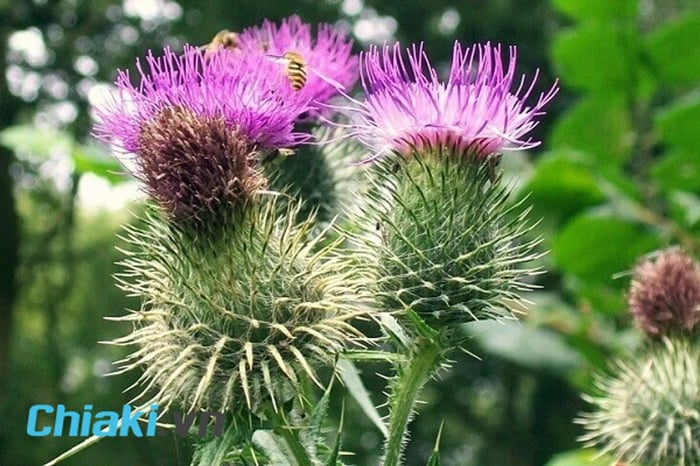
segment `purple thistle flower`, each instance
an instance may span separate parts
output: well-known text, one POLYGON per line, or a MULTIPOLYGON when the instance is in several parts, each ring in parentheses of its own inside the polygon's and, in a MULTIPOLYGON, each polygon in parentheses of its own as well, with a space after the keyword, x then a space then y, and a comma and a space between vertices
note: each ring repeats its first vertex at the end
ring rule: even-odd
POLYGON ((346 39, 344 33, 330 24, 320 24, 315 38, 313 37, 310 25, 302 22, 298 16, 294 15, 284 20, 278 25, 266 19, 261 26, 244 29, 237 39, 237 48, 245 54, 262 55, 271 61, 277 61, 277 66, 280 66, 279 60, 285 52, 295 51, 303 57, 306 63, 307 78, 305 85, 298 91, 311 101, 315 108, 312 114, 325 114, 324 105, 341 91, 348 91, 358 79, 357 65, 358 59, 352 52, 352 42, 346 39))
POLYGON ((541 93, 533 107, 526 106, 526 101, 532 92, 537 76, 527 86, 523 77, 515 91, 511 92, 515 72, 516 50, 514 46, 509 47, 509 59, 506 65, 502 62, 500 45, 493 46, 488 43, 464 49, 455 41, 451 68, 447 82, 442 82, 420 44, 408 48, 408 64, 404 59, 400 45, 372 47, 360 56, 362 85, 365 92, 365 101, 350 110, 355 116, 352 133, 375 152, 365 161, 371 161, 393 151, 405 156, 415 152, 448 150, 457 155, 462 154, 481 159, 504 150, 530 149, 540 144, 525 136, 538 124, 535 118, 543 114, 542 108, 556 95, 559 87, 555 84, 545 93, 541 93))
POLYGON ((184 54, 178 55, 166 48, 162 57, 154 57, 150 51, 146 58, 147 70, 138 60, 139 84, 133 85, 128 71, 119 71, 116 83, 119 92, 96 110, 97 122, 94 129, 95 136, 122 151, 134 154, 134 175, 146 185, 146 191, 174 217, 199 219, 226 206, 246 199, 265 183, 257 167, 257 156, 276 149, 290 147, 309 139, 309 134, 294 132, 294 122, 300 114, 308 110, 308 99, 290 89, 287 78, 275 63, 244 56, 234 56, 233 52, 222 49, 207 53, 192 47, 185 47, 184 54), (230 66, 234 58, 237 66, 230 66))
POLYGON ((152 120, 165 109, 176 107, 186 108, 195 115, 203 117, 222 117, 230 128, 234 128, 253 145, 260 149, 273 149, 292 146, 308 139, 309 135, 293 132, 293 122, 298 115, 308 110, 308 99, 289 88, 286 76, 281 73, 277 64, 260 60, 255 57, 240 56, 229 51, 221 49, 206 56, 196 48, 185 46, 184 54, 178 55, 166 48, 162 57, 154 57, 150 51, 146 59, 147 71, 137 59, 137 68, 140 75, 140 83, 136 86, 132 84, 128 70, 119 70, 116 83, 120 93, 97 110, 98 121, 93 132, 100 139, 109 143, 116 143, 127 152, 138 153, 140 149, 139 138, 144 124, 152 120), (236 66, 230 66, 230 60, 235 56, 236 66))

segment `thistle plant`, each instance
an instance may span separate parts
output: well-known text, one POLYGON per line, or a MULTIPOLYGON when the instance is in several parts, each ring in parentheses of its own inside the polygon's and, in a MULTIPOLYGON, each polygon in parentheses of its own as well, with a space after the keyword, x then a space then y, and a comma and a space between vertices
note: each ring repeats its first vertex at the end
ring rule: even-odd
POLYGON ((396 319, 408 338, 395 338, 405 356, 391 382, 389 432, 385 447, 384 465, 398 465, 413 407, 422 385, 447 361, 446 354, 460 345, 464 337, 459 324, 482 319, 512 318, 511 306, 521 301, 519 293, 530 288, 527 277, 536 271, 527 264, 538 255, 533 248, 538 242, 526 237, 531 225, 527 220, 527 209, 507 203, 510 187, 502 185, 497 169, 501 151, 533 148, 539 143, 524 137, 533 128, 544 106, 558 92, 555 84, 529 107, 527 102, 536 78, 526 87, 522 84, 512 93, 516 59, 514 46, 505 67, 502 61, 501 47, 488 44, 465 48, 455 42, 449 78, 443 83, 420 45, 409 47, 406 60, 399 45, 372 48, 361 56, 361 77, 366 99, 351 108, 352 132, 373 150, 364 162, 373 164, 371 199, 364 218, 365 234, 359 238, 361 246, 374 261, 369 265, 375 272, 373 292, 376 307, 396 319))
MULTIPOLYGON (((289 421, 282 405, 297 398, 305 403, 302 392, 308 381, 324 387, 318 371, 333 369, 338 353, 366 340, 350 323, 364 314, 359 281, 336 250, 339 241, 324 241, 325 233, 312 232, 314 217, 296 223, 300 203, 286 200, 281 210, 278 202, 286 194, 270 192, 260 161, 312 138, 310 134, 294 126, 329 94, 323 85, 309 86, 314 93, 295 92, 281 64, 244 51, 248 34, 242 34, 242 50, 186 48, 180 56, 167 49, 160 58, 149 53, 145 68, 138 62, 139 82, 133 85, 127 72, 120 72, 117 82, 119 94, 99 111, 95 135, 128 154, 129 167, 155 203, 142 221, 127 229, 126 238, 131 246, 123 263, 126 272, 118 279, 125 290, 142 298, 142 307, 121 319, 134 322, 134 331, 112 343, 137 348, 121 362, 122 370, 143 369, 134 401, 169 409, 175 406, 190 412, 202 410, 230 413, 233 425, 251 424, 252 417, 278 428, 289 421)), ((285 437, 298 464, 310 464, 311 453, 304 452, 297 433, 285 437)), ((308 28, 293 17, 282 30, 308 36, 308 28)), ((324 37, 323 47, 343 46, 337 35, 324 37)))
POLYGON ((122 371, 142 369, 135 399, 139 403, 228 413, 229 419, 226 438, 200 441, 195 458, 196 464, 235 462, 301 465, 340 464, 338 448, 321 453, 320 441, 331 385, 321 374, 334 374, 336 360, 373 341, 353 324, 362 317, 380 323, 389 349, 372 353, 395 363, 389 389, 384 465, 399 465, 409 421, 421 389, 466 339, 462 324, 484 319, 511 319, 524 302, 521 293, 534 287, 529 277, 539 271, 529 263, 539 256, 525 205, 509 202, 511 187, 502 182, 499 163, 504 151, 532 149, 540 143, 527 136, 558 89, 556 84, 536 97, 532 95, 537 78, 516 80, 516 50, 511 46, 504 62, 501 46, 487 43, 466 48, 455 42, 448 79, 441 81, 421 45, 372 47, 357 59, 351 52, 351 43, 332 26, 320 25, 316 34, 296 16, 276 24, 268 21, 237 34, 234 48, 185 48, 181 55, 166 49, 159 58, 149 53, 134 85, 128 72, 119 72, 116 97, 97 111, 96 135, 123 153, 121 158, 143 186, 151 202, 140 220, 125 230, 128 244, 120 286, 141 298, 143 306, 118 320, 133 322, 133 331, 112 343, 135 348, 120 362, 122 371), (291 50, 303 56, 307 81, 292 85, 283 55, 291 50), (365 98, 357 100, 348 95, 358 75, 358 66, 365 98), (312 407, 309 386, 326 389, 316 407, 312 407), (312 414, 310 426, 299 421, 298 411, 312 414), (358 157, 358 140, 370 150, 366 157, 358 157), (344 211, 342 227, 333 224, 332 217, 344 211), (256 430, 277 446, 266 449, 256 430), (368 173, 362 186, 356 174, 368 173), (337 131, 350 128, 341 140, 337 131))
POLYGON ((629 295, 629 307, 637 325, 649 337, 645 345, 634 353, 614 361, 608 375, 600 375, 597 382, 598 394, 584 397, 593 406, 594 411, 582 414, 577 422, 583 425, 588 432, 579 439, 588 446, 598 446, 602 452, 612 454, 618 461, 636 465, 694 465, 700 463, 700 346, 697 337, 698 323, 700 319, 700 264, 677 248, 660 252, 655 258, 642 260, 635 269, 629 295))

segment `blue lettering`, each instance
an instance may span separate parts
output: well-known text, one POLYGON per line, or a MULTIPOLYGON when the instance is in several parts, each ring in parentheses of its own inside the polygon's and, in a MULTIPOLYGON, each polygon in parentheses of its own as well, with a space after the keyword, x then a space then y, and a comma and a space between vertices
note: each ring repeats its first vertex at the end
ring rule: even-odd
POLYGON ((90 433, 90 423, 92 419, 91 413, 92 409, 92 405, 84 405, 84 411, 82 419, 81 426, 80 435, 83 437, 87 437, 90 433))
POLYGON ((43 427, 41 430, 37 430, 37 415, 39 411, 43 411, 48 414, 52 413, 54 410, 53 406, 43 404, 31 406, 29 410, 27 424, 27 435, 34 437, 48 436, 51 432, 51 428, 48 426, 43 427))
POLYGON ((124 405, 122 412, 122 423, 120 429, 119 435, 123 437, 128 436, 128 432, 131 430, 136 437, 143 437, 141 429, 138 423, 140 417, 143 413, 138 410, 132 413, 130 405, 124 405))
POLYGON ((59 437, 63 435, 63 430, 66 418, 70 418, 70 424, 68 436, 72 437, 76 437, 78 434, 80 422, 80 413, 73 411, 66 411, 64 404, 58 404, 56 412, 56 417, 54 425, 54 436, 59 437))
POLYGON ((117 434, 119 419, 118 413, 111 411, 102 411, 95 414, 95 421, 92 428, 92 435, 100 437, 115 437, 117 434))
POLYGON ((147 425, 146 436, 150 437, 154 437, 156 435, 158 408, 160 407, 156 404, 150 405, 150 411, 148 417, 147 425))

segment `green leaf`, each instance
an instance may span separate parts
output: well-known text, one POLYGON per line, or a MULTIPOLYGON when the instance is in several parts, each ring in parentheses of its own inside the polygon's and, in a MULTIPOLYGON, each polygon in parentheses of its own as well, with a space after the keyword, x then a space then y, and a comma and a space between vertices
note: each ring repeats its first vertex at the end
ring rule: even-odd
POLYGON ((693 229, 700 224, 700 197, 693 193, 677 190, 669 193, 669 199, 670 209, 674 218, 675 219, 686 228, 693 229))
POLYGON ((554 456, 545 466, 609 466, 613 463, 613 459, 608 456, 599 456, 599 453, 593 450, 588 449, 584 450, 577 450, 571 451, 554 456))
POLYGON ((575 275, 584 280, 590 281, 609 282, 613 275, 630 269, 638 257, 655 249, 660 245, 659 239, 639 225, 628 220, 615 217, 589 214, 581 214, 570 221, 560 233, 553 240, 552 249, 554 261, 560 270, 575 275))
POLYGON ((667 152, 657 159, 656 159, 650 170, 651 177, 666 191, 679 190, 700 193, 700 158, 697 152, 690 150, 678 149, 680 150, 667 152))
POLYGON ((526 184, 522 192, 529 195, 528 201, 533 207, 532 218, 543 218, 545 222, 557 223, 563 221, 583 209, 604 202, 604 196, 597 183, 591 169, 583 162, 580 154, 570 150, 558 150, 544 156, 539 160, 533 175, 526 184))
POLYGON ((629 159, 633 140, 633 132, 630 115, 623 96, 615 94, 607 95, 594 95, 581 99, 559 119, 552 132, 550 139, 551 147, 560 148, 571 148, 581 150, 593 155, 596 162, 601 165, 613 165, 620 166, 629 159))
POLYGON ((342 464, 339 460, 341 442, 342 430, 344 423, 345 409, 345 405, 343 402, 341 410, 338 431, 336 435, 334 446, 326 462, 326 466, 336 466, 342 464))
POLYGON ((117 184, 129 180, 129 176, 125 174, 122 166, 112 157, 98 146, 91 144, 87 145, 79 145, 75 147, 72 153, 75 171, 82 174, 87 173, 91 173, 106 179, 112 184, 117 184))
POLYGON ((61 132, 53 129, 45 128, 39 128, 33 125, 20 125, 16 126, 12 126, 0 131, 0 143, 16 152, 47 158, 52 155, 58 153, 70 154, 75 142, 71 134, 67 132, 61 132))
POLYGON ((696 11, 686 15, 675 22, 661 26, 648 37, 647 44, 648 54, 651 60, 652 71, 661 81, 673 85, 694 85, 700 81, 700 14, 696 11))
MULTIPOLYGON (((303 437, 307 438, 311 441, 316 442, 321 442, 323 437, 322 432, 324 425, 330 400, 330 395, 332 390, 334 378, 331 379, 324 392, 324 394, 314 407, 312 412, 310 421, 308 426, 302 430, 304 431, 303 437)), ((314 443, 311 447, 316 447, 314 443)))
POLYGON ((365 387, 360 377, 359 372, 355 365, 350 361, 341 358, 338 363, 338 368, 340 376, 352 397, 356 400, 365 414, 375 425, 382 434, 386 437, 387 433, 387 428, 370 397, 369 393, 365 387))
POLYGON ((553 0, 552 3, 557 9, 573 18, 581 20, 601 20, 624 19, 633 19, 637 16, 638 4, 638 0, 553 0))
POLYGON ((491 320, 474 322, 463 325, 467 334, 472 335, 477 344, 485 351, 521 366, 540 371, 545 371, 555 374, 564 374, 579 368, 583 363, 583 358, 566 344, 561 335, 551 331, 528 326, 514 321, 499 322, 491 320))
POLYGON ((639 69, 638 62, 639 50, 636 32, 633 28, 616 27, 611 23, 589 23, 560 34, 553 42, 551 52, 556 72, 564 83, 580 90, 612 92, 616 90, 625 91, 632 87, 636 87, 636 75, 633 71, 639 69))
POLYGON ((298 466, 298 462, 294 460, 294 456, 285 440, 281 437, 269 430, 256 430, 253 435, 252 439, 254 444, 264 452, 269 458, 269 464, 276 466, 298 466))
POLYGON ((442 432, 444 425, 444 421, 442 421, 438 432, 433 450, 427 462, 426 466, 440 466, 440 452, 439 448, 442 432))
POLYGON ((698 146, 700 145, 700 131, 698 125, 698 121, 700 121, 700 94, 695 94, 680 100, 658 113, 654 119, 655 128, 658 132, 661 142, 671 146, 686 148, 697 155, 698 146))

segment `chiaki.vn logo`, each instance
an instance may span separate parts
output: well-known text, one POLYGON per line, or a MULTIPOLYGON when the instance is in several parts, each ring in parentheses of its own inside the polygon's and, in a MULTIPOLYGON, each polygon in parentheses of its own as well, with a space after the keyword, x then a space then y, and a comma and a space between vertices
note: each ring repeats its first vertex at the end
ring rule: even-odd
MULTIPOLYGON (((84 405, 82 412, 67 410, 63 404, 53 406, 44 404, 30 406, 27 422, 27 435, 34 437, 54 436, 83 437, 95 436, 104 437, 152 437, 158 435, 163 435, 167 432, 157 424, 158 414, 158 405, 154 404, 145 410, 134 410, 130 405, 124 405, 121 412, 113 411, 105 411, 93 412, 93 405, 84 405)), ((172 422, 176 434, 183 437, 188 435, 198 419, 198 435, 202 437, 207 436, 210 423, 213 419, 213 433, 217 436, 223 436, 224 418, 223 413, 201 411, 184 414, 180 412, 172 412, 172 422)))

